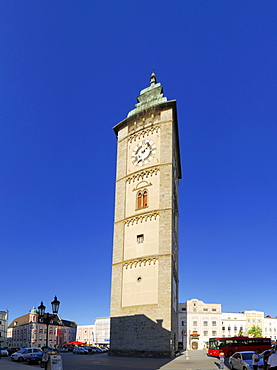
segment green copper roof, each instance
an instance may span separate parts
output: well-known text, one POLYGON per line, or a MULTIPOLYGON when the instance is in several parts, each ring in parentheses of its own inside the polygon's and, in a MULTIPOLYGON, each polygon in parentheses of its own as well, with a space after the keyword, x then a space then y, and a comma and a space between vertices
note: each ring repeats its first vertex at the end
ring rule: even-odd
POLYGON ((132 110, 128 113, 128 117, 137 113, 154 105, 162 103, 166 101, 167 101, 167 99, 163 94, 163 89, 161 84, 156 82, 156 76, 153 72, 150 79, 150 86, 142 90, 141 90, 140 94, 137 98, 138 103, 136 104, 136 108, 132 110))
POLYGON ((37 312, 35 305, 30 312, 32 314, 36 314, 37 312))

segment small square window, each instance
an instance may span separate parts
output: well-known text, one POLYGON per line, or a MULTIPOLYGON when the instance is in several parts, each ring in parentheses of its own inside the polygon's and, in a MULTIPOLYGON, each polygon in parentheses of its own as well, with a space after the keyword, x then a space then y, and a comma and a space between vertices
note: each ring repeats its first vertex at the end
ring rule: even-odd
POLYGON ((137 243, 143 243, 144 241, 144 234, 139 234, 141 235, 137 235, 137 243))

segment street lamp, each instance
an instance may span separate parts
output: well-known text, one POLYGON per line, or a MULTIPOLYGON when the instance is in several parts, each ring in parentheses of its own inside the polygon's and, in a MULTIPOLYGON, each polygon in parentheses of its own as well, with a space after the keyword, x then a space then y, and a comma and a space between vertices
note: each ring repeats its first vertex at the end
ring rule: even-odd
MULTIPOLYGON (((48 311, 46 314, 46 318, 44 318, 45 312, 46 307, 44 306, 42 300, 40 306, 38 306, 39 315, 46 323, 46 347, 48 347, 48 331, 50 320, 50 315, 48 311)), ((55 296, 53 301, 51 302, 53 315, 54 314, 57 314, 59 309, 60 302, 58 301, 56 296, 55 296)))

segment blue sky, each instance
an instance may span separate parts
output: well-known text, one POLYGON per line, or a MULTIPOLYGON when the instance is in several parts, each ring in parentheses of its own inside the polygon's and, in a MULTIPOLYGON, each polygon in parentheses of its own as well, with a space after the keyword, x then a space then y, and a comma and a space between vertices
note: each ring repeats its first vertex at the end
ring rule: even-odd
POLYGON ((269 289, 275 276, 277 233, 277 170, 277 119, 276 90, 277 42, 277 1, 163 1, 70 1, 1 0, 0 5, 0 209, 1 287, 0 310, 10 310, 10 320, 27 313, 42 300, 49 311, 55 294, 61 302, 60 315, 81 325, 94 323, 95 318, 109 315, 114 202, 116 139, 112 127, 125 118, 134 107, 139 91, 148 86, 153 63, 158 81, 163 84, 165 96, 170 100, 177 100, 183 178, 180 182, 179 257, 180 303, 195 297, 209 303, 222 303, 223 311, 261 310, 272 316, 277 316, 277 300, 269 289))

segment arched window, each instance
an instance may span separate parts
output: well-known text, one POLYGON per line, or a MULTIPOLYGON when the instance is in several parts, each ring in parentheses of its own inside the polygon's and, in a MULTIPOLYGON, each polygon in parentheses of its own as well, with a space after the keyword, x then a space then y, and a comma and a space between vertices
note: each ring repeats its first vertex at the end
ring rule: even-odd
POLYGON ((137 207, 138 209, 143 208, 143 196, 141 192, 139 192, 137 196, 137 207))
POLYGON ((137 194, 137 209, 139 209, 144 208, 148 206, 148 194, 147 190, 142 190, 144 191, 139 191, 137 194))
POLYGON ((148 205, 148 198, 147 200, 148 196, 147 191, 146 189, 143 193, 143 207, 147 207, 148 205))

